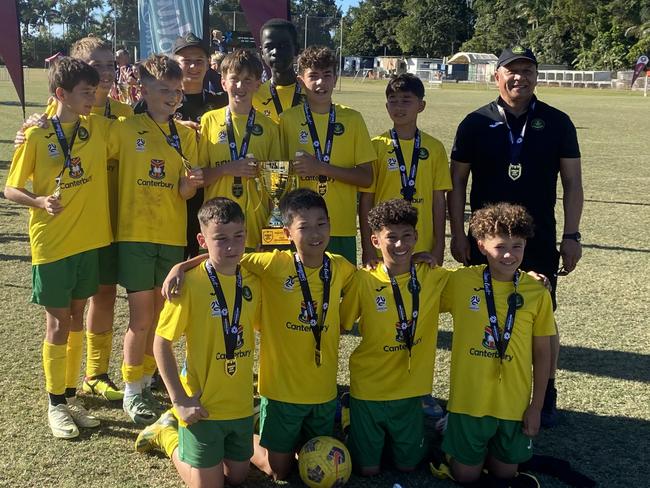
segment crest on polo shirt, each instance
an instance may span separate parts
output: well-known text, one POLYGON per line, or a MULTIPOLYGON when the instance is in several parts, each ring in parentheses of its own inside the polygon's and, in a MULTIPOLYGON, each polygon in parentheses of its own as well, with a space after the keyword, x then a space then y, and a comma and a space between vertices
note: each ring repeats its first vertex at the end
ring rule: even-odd
POLYGON ((164 166, 165 164, 164 160, 152 159, 150 168, 149 175, 152 179, 159 180, 163 179, 165 176, 165 170, 164 166))
POLYGON ((74 179, 77 179, 83 176, 84 171, 81 165, 81 161, 79 157, 75 157, 71 159, 69 169, 69 176, 74 179))
POLYGON ((135 150, 138 152, 144 152, 145 150, 145 140, 142 138, 137 138, 135 144, 135 150))
POLYGON ((378 312, 386 312, 388 308, 387 306, 387 302, 385 297, 381 295, 379 295, 375 297, 376 309, 378 312))

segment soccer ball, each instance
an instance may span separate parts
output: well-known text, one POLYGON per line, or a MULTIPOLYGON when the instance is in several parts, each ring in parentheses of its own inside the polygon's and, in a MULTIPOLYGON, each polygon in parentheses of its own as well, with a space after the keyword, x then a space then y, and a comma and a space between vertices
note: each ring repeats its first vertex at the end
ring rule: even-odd
POLYGON ((305 484, 311 488, 332 488, 344 486, 349 479, 352 469, 352 465, 349 452, 343 443, 334 438, 326 436, 318 436, 305 443, 300 452, 298 460, 300 477, 305 484))

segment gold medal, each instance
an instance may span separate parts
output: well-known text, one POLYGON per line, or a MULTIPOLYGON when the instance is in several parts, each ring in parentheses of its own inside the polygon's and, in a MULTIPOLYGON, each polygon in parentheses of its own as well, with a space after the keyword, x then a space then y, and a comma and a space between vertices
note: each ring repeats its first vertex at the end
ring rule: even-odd
POLYGON ((318 186, 318 191, 319 195, 324 196, 327 192, 328 186, 327 181, 319 181, 318 186))
POLYGON ((318 368, 319 367, 320 367, 322 363, 321 360, 321 351, 318 349, 316 349, 315 352, 315 362, 318 368))
POLYGON ((243 195, 243 184, 239 183, 233 183, 232 188, 231 190, 234 197, 239 198, 243 195))
POLYGON ((236 374, 237 368, 237 364, 236 359, 232 358, 234 359, 226 359, 225 364, 225 370, 226 374, 230 377, 232 377, 236 374))
POLYGON ((522 167, 521 163, 513 164, 515 163, 510 163, 508 167, 508 176, 509 176, 511 180, 515 181, 520 178, 520 177, 522 173, 522 167))

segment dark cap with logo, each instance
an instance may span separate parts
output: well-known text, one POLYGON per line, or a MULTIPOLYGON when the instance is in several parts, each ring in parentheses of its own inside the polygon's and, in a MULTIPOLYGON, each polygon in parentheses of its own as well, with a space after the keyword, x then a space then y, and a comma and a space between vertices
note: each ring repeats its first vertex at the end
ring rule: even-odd
POLYGON ((188 47, 200 47, 208 56, 208 52, 201 39, 191 32, 188 32, 182 36, 177 38, 174 44, 172 51, 173 54, 177 54, 181 50, 188 47))
POLYGON ((497 68, 504 66, 515 60, 523 59, 533 62, 537 67, 538 63, 536 57, 530 49, 519 46, 515 46, 513 47, 504 49, 500 55, 497 62, 497 68))

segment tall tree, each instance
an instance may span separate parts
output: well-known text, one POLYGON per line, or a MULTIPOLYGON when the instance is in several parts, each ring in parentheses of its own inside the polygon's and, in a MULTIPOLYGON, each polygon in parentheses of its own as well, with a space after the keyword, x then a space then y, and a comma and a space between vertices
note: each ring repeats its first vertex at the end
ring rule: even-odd
POLYGON ((334 33, 339 27, 342 14, 341 10, 337 6, 335 0, 291 0, 291 13, 293 22, 295 23, 298 31, 299 42, 303 45, 305 38, 305 23, 307 27, 307 45, 323 45, 335 48, 333 40, 334 33))
POLYGON ((358 6, 349 10, 344 20, 344 31, 343 48, 344 54, 377 55, 384 54, 395 55, 402 53, 396 38, 397 24, 405 14, 405 0, 366 0, 360 2, 358 6))
POLYGON ((511 0, 474 0, 473 7, 475 16, 474 33, 473 37, 462 45, 463 51, 499 54, 504 47, 522 43, 526 37, 528 23, 526 19, 517 16, 511 0))
POLYGON ((467 0, 406 0, 405 5, 406 16, 399 21, 396 28, 396 38, 403 52, 410 54, 440 57, 453 54, 462 43, 469 38, 471 27, 472 13, 467 4, 467 0))

